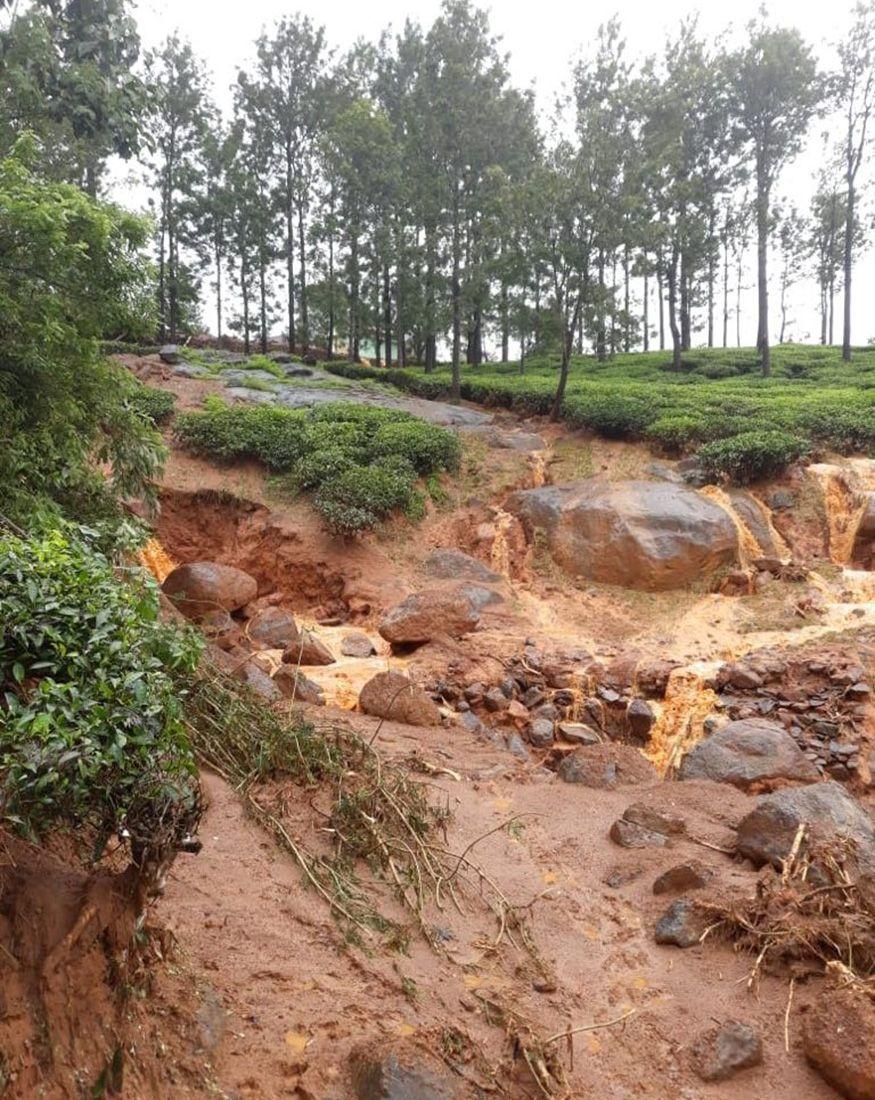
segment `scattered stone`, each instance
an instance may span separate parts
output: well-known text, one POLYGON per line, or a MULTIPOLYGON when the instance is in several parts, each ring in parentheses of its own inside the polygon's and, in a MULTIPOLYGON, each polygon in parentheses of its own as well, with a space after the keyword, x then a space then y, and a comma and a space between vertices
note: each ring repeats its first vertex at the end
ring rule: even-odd
POLYGON ((161 589, 188 618, 198 619, 209 611, 221 609, 231 612, 243 607, 257 596, 258 582, 247 573, 234 567, 210 562, 196 562, 178 566, 166 577, 161 589))
POLYGON ((256 612, 247 624, 247 634, 252 641, 266 648, 284 649, 297 639, 299 634, 297 623, 291 612, 279 607, 268 607, 256 612))
POLYGON ((687 948, 698 944, 706 926, 702 915, 697 912, 689 899, 682 897, 671 903, 656 925, 654 936, 657 943, 677 946, 681 948, 687 948))
POLYGON ((522 740, 519 734, 515 732, 512 732, 507 735, 506 744, 508 751, 518 758, 524 761, 528 761, 530 757, 528 749, 522 740))
POLYGON ((274 674, 272 682, 276 685, 284 696, 296 702, 321 706, 325 704, 324 696, 321 688, 299 670, 290 665, 281 665, 274 674))
POLYGON ((602 879, 602 882, 611 889, 618 889, 636 880, 643 874, 644 868, 640 866, 624 866, 610 869, 602 879))
POLYGON ((677 589, 712 575, 722 566, 736 562, 738 550, 738 533, 728 514, 709 498, 685 486, 661 481, 622 480, 610 482, 592 478, 562 486, 549 486, 513 493, 505 506, 530 528, 543 528, 551 555, 568 573, 598 582, 648 590, 677 589))
POLYGON ((166 344, 159 349, 158 355, 162 362, 168 365, 178 365, 181 361, 181 357, 178 346, 174 344, 166 344))
POLYGON ((642 698, 633 698, 628 705, 626 713, 626 721, 630 735, 642 743, 646 742, 649 737, 650 731, 655 720, 655 716, 651 706, 642 698))
POLYGON ((473 712, 468 711, 457 714, 457 722, 473 734, 480 734, 485 731, 485 727, 483 723, 473 712))
POLYGON ((364 633, 356 632, 344 636, 341 643, 341 654, 345 656, 356 658, 368 658, 376 654, 377 651, 372 641, 364 633))
POLYGON ((416 726, 435 726, 440 724, 440 712, 435 704, 424 691, 401 673, 390 671, 379 673, 365 684, 359 696, 359 704, 364 713, 416 726))
POLYGON ((770 863, 780 870, 783 859, 789 854, 799 826, 803 821, 810 826, 812 835, 827 841, 836 837, 849 837, 855 841, 859 855, 868 861, 875 860, 875 829, 869 816, 860 804, 837 782, 831 780, 802 787, 781 790, 760 798, 755 808, 743 818, 738 827, 737 850, 758 865, 770 863))
POLYGON ((679 893, 702 888, 713 879, 715 872, 704 864, 696 860, 688 860, 674 866, 667 870, 656 879, 653 885, 653 893, 659 895, 667 893, 679 893))
POLYGON ((557 773, 562 781, 598 789, 612 789, 618 786, 645 783, 655 779, 657 774, 653 766, 639 752, 631 746, 611 742, 581 746, 565 756, 557 769, 557 773))
POLYGON ((761 687, 763 683, 762 677, 752 669, 742 664, 731 664, 722 671, 728 683, 739 689, 755 689, 761 687))
POLYGON ((588 745, 598 744, 602 742, 602 737, 594 730, 585 724, 572 722, 560 722, 558 725, 559 732, 563 739, 570 742, 588 745))
POLYGON ((804 1016, 802 1030, 804 1052, 809 1062, 839 1094, 851 1100, 872 1100, 875 1095, 875 1005, 870 995, 852 986, 827 988, 804 1016))
POLYGON ((668 836, 677 836, 684 835, 686 831, 686 824, 684 819, 670 813, 653 808, 643 803, 638 802, 632 804, 624 810, 623 819, 637 825, 642 828, 668 836))
POLYGON ((552 744, 554 740, 554 725, 551 720, 542 718, 536 718, 530 723, 528 731, 528 738, 531 744, 536 747, 546 747, 552 744))
POLYGON ((234 676, 267 701, 273 702, 279 700, 283 694, 279 685, 265 672, 252 661, 248 660, 234 667, 234 676))
POLYGON ((691 1060, 694 1071, 705 1081, 725 1081, 741 1070, 762 1064, 763 1058, 762 1040, 756 1030, 747 1024, 736 1020, 729 1020, 706 1031, 697 1038, 691 1048, 691 1060))
POLYGON ((335 663, 335 658, 329 649, 316 635, 309 631, 302 631, 297 639, 292 642, 284 651, 282 655, 282 662, 288 664, 306 666, 323 666, 335 663))
POLYGON ((478 560, 456 549, 436 549, 423 562, 423 570, 430 576, 436 579, 480 581, 493 584, 501 579, 500 575, 478 560))
POLYGON ((522 703, 513 698, 508 705, 507 710, 507 716, 516 722, 528 723, 530 717, 529 710, 522 703))
POLYGON ((625 848, 668 847, 672 844, 670 838, 663 833, 652 831, 622 817, 614 822, 609 831, 609 838, 618 845, 625 848))
MULTIPOLYGON (((350 1058, 355 1100, 454 1100, 459 1091, 442 1072, 409 1063, 407 1056, 402 1062, 394 1050, 384 1055, 371 1052, 357 1051, 350 1058)), ((422 1055, 417 1053, 416 1058, 421 1059, 422 1055)))
POLYGON ((480 618, 479 610, 474 606, 470 598, 458 586, 454 589, 431 589, 410 596, 387 612, 380 621, 378 628, 380 635, 392 644, 418 644, 426 642, 439 635, 459 636, 474 630, 480 618))
POLYGON ((486 709, 492 713, 497 713, 507 709, 508 705, 508 699, 504 692, 498 687, 489 690, 484 697, 484 702, 486 709))
POLYGON ((780 779, 802 782, 812 782, 818 779, 818 772, 793 739, 781 726, 762 718, 751 718, 730 723, 697 744, 683 759, 679 772, 680 780, 705 779, 731 784, 743 790, 756 783, 780 779))

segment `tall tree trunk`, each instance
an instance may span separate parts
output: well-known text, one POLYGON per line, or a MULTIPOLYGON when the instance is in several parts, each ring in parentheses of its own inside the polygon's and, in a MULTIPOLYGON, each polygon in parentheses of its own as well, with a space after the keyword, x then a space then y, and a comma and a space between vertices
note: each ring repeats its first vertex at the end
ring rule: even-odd
POLYGON ((606 263, 604 249, 600 247, 597 267, 598 275, 599 304, 598 306, 596 336, 596 356, 599 361, 605 361, 607 356, 606 310, 605 295, 605 269, 606 263))
POLYGON ((268 350, 267 298, 266 260, 263 242, 259 247, 259 283, 260 305, 260 347, 261 353, 266 355, 268 350))
POLYGON ((348 350, 351 360, 357 364, 360 360, 360 334, 359 330, 360 314, 360 289, 359 244, 357 232, 353 231, 350 242, 350 316, 348 350))
POLYGON ((630 302, 630 279, 629 246, 625 243, 623 255, 624 293, 624 337, 623 344, 624 352, 628 354, 631 350, 631 325, 630 302))
POLYGON ((724 243, 723 268, 723 306, 722 329, 722 347, 727 349, 728 343, 729 303, 729 255, 728 238, 724 243))
POLYGON ((770 194, 770 188, 764 165, 760 157, 757 166, 757 257, 758 305, 757 350, 760 356, 763 377, 768 377, 771 372, 771 358, 769 342, 768 303, 768 242, 770 194))
POLYGON ((504 363, 509 361, 509 311, 508 288, 506 279, 502 277, 500 297, 501 348, 501 361, 504 363))
POLYGON ((647 260, 646 253, 644 259, 645 265, 643 283, 644 281, 643 300, 643 349, 645 353, 649 351, 649 300, 650 296, 649 277, 646 265, 647 260))
POLYGON ((741 311, 742 289, 743 267, 743 254, 739 251, 736 260, 736 306, 735 310, 736 332, 736 344, 739 349, 742 345, 741 326, 741 311))
POLYGON ((329 360, 333 359, 334 353, 336 302, 336 283, 334 259, 334 195, 332 191, 330 202, 330 227, 328 235, 328 271, 329 293, 329 307, 327 345, 327 354, 329 360))
POLYGON ((223 322, 223 304, 222 281, 222 266, 221 251, 217 242, 215 248, 216 292, 217 334, 217 338, 220 342, 222 338, 223 322))
POLYGON ((385 361, 387 369, 392 367, 392 319, 390 273, 388 264, 383 265, 383 289, 382 293, 383 319, 383 324, 386 352, 385 361))
POLYGON ((461 241, 460 208, 458 183, 454 189, 453 214, 451 295, 452 311, 452 374, 451 399, 457 403, 460 399, 461 369, 461 328, 462 324, 461 291, 461 241))
POLYGON ((305 203, 303 196, 299 198, 297 206, 298 222, 299 279, 300 311, 300 334, 302 347, 306 351, 310 346, 308 291, 306 254, 305 203))
POLYGON ((243 312, 243 329, 244 351, 247 356, 251 353, 250 325, 249 291, 248 284, 248 266, 244 252, 241 258, 241 288, 243 312))
POLYGON ((833 346, 834 342, 835 295, 835 276, 834 271, 830 271, 829 290, 828 333, 828 342, 829 346, 833 346))
POLYGON ((657 269, 656 267, 659 310, 659 346, 661 351, 665 350, 665 325, 664 312, 665 301, 664 278, 664 267, 662 255, 660 254, 657 261, 657 269))
POLYGON ((675 246, 672 250, 667 270, 669 324, 672 336, 673 348, 673 368, 678 371, 681 369, 682 348, 683 341, 682 332, 677 320, 677 292, 678 270, 678 251, 675 246))
POLYGON ((707 347, 714 348, 714 323, 716 268, 717 254, 715 248, 715 212, 712 206, 709 215, 708 237, 709 241, 708 266, 708 296, 707 347))
POLYGON ((288 334, 287 340, 289 352, 296 352, 297 340, 295 313, 294 236, 293 205, 293 164, 291 147, 287 142, 285 152, 285 185, 284 206, 286 237, 287 314, 288 334))
POLYGON ((566 391, 570 360, 581 301, 581 294, 578 294, 574 311, 570 319, 563 318, 562 345, 562 353, 560 369, 560 375, 551 411, 551 420, 559 420, 566 391))
POLYGON ((847 206, 844 232, 843 263, 844 285, 842 359, 846 362, 851 362, 851 294, 853 239, 856 197, 854 175, 850 167, 847 173, 847 206))
POLYGON ((425 369, 426 373, 432 373, 436 367, 435 298, 435 277, 436 257, 435 232, 433 227, 429 225, 426 229, 426 266, 425 289, 425 369))
POLYGON ((686 250, 682 250, 680 257, 680 323, 682 347, 685 352, 691 348, 691 318, 690 285, 691 281, 689 267, 689 258, 686 250))

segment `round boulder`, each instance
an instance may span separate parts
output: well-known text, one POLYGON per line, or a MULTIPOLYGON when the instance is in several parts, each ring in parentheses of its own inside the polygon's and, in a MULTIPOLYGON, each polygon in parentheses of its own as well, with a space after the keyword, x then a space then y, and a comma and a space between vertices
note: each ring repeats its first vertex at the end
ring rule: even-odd
POLYGON ((440 713, 436 705, 423 690, 401 673, 389 671, 377 674, 363 686, 359 698, 359 704, 364 713, 414 726, 437 726, 440 722, 440 713))
POLYGON ((793 739, 781 726, 763 719, 746 719, 729 723, 696 745, 684 758, 679 773, 679 779, 710 779, 717 782, 729 783, 741 789, 749 789, 753 784, 774 780, 793 780, 801 782, 815 782, 818 778, 817 769, 805 756, 793 739))
POLYGON ((448 588, 438 588, 428 589, 410 596, 389 610, 379 622, 378 631, 384 639, 392 644, 419 644, 427 642, 439 635, 461 636, 474 630, 480 620, 480 612, 470 594, 461 585, 448 588))
POLYGON ((716 502, 686 486, 660 481, 626 480, 607 482, 591 479, 566 486, 551 486, 514 493, 506 506, 529 527, 544 529, 552 558, 567 572, 596 582, 652 591, 676 589, 710 577, 717 569, 738 559, 738 534, 732 519, 716 502))
POLYGON ((236 611, 256 598, 258 586, 256 580, 247 573, 234 567, 211 562, 195 562, 178 566, 167 577, 162 586, 163 591, 186 616, 193 619, 200 619, 209 612, 223 609, 229 612, 236 611))

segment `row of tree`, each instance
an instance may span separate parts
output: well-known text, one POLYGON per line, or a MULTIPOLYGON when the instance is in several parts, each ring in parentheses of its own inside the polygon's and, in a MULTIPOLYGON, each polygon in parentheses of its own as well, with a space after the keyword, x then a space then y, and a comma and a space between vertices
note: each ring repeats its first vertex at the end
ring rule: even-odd
POLYGON ((379 362, 436 364, 439 347, 449 346, 456 387, 462 362, 480 363, 491 337, 504 361, 518 345, 521 363, 533 350, 555 352, 562 366, 557 401, 561 401, 570 355, 589 346, 600 356, 670 342, 677 365, 696 334, 726 346, 733 311, 740 343, 740 299, 750 243, 756 244, 757 342, 764 374, 770 372, 769 250, 778 245, 782 339, 792 283, 814 275, 821 294, 821 340, 832 342, 835 297, 843 290, 842 353, 850 359, 852 268, 866 237, 858 193, 866 172, 875 89, 875 5, 860 4, 837 51, 834 72, 822 72, 798 31, 757 21, 739 46, 706 42, 690 18, 656 55, 633 64, 616 20, 601 27, 588 55, 574 67, 554 119, 539 119, 532 95, 516 88, 485 14, 465 0, 447 0, 430 28, 413 24, 338 57, 321 28, 302 15, 283 19, 257 40, 252 60, 237 76, 228 118, 214 106, 208 70, 189 45, 173 35, 138 64, 139 40, 124 0, 0 0, 0 152, 25 127, 43 139, 45 171, 98 191, 112 155, 141 158, 153 194, 161 335, 175 338, 196 320, 202 279, 211 280, 219 336, 227 327, 262 349, 279 326, 293 351, 319 344, 357 359, 365 348, 379 362), (839 141, 831 140, 810 211, 802 214, 776 197, 780 173, 802 147, 813 119, 828 112, 841 121, 839 141))

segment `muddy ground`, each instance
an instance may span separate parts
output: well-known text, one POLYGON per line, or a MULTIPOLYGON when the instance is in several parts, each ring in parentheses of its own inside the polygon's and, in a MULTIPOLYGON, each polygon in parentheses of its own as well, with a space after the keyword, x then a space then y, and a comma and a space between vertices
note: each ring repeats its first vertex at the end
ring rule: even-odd
MULTIPOLYGON (((466 435, 464 467, 418 527, 398 519, 358 542, 341 544, 321 530, 305 499, 283 499, 256 465, 222 469, 173 449, 165 472, 161 507, 148 562, 160 578, 175 564, 202 559, 235 565, 257 578, 260 596, 288 609, 335 652, 351 628, 371 636, 377 653, 306 671, 324 692, 327 706, 303 708, 315 722, 354 728, 388 759, 413 770, 451 811, 445 850, 471 856, 459 874, 458 904, 430 905, 424 917, 439 949, 414 930, 408 943, 390 951, 377 939, 353 944, 294 862, 250 816, 234 789, 206 770, 202 853, 179 858, 149 919, 160 958, 151 957, 147 995, 129 1010, 142 1041, 129 1054, 124 1096, 294 1097, 317 1100, 353 1097, 548 1096, 525 1052, 559 1060, 565 1096, 820 1099, 835 1095, 801 1054, 801 1024, 822 983, 817 976, 766 973, 749 989, 753 958, 716 935, 688 949, 654 943, 654 927, 672 897, 653 893, 655 879, 681 861, 699 860, 725 891, 746 896, 756 890, 758 871, 731 855, 735 827, 757 794, 708 781, 680 781, 651 772, 606 790, 564 783, 555 775, 556 747, 509 751, 509 730, 482 713, 484 730, 467 728, 450 717, 464 685, 496 683, 522 651, 565 655, 570 664, 634 692, 637 669, 658 660, 672 670, 667 688, 651 702, 656 721, 641 751, 661 765, 666 744, 694 742, 715 706, 741 711, 764 698, 719 687, 711 678, 722 665, 777 654, 785 667, 777 706, 792 705, 790 680, 807 696, 826 691, 807 669, 828 649, 831 661, 862 661, 868 679, 875 605, 872 575, 851 566, 852 505, 842 487, 848 462, 838 459, 755 490, 763 529, 751 547, 749 522, 725 494, 714 494, 739 526, 749 586, 651 593, 591 584, 566 575, 503 508, 511 490, 584 477, 664 477, 668 464, 637 444, 607 443, 502 413, 487 432, 466 435), (499 574, 478 629, 463 639, 441 638, 409 652, 393 653, 375 629, 384 610, 429 582, 425 561, 438 548, 460 548, 499 574), (382 721, 355 709, 360 689, 377 671, 402 670, 424 688, 451 681, 444 726, 423 728, 382 721), (723 1082, 703 1082, 691 1067, 691 1044, 704 1029, 731 1019, 749 1022, 762 1038, 763 1061, 723 1082), (686 831, 664 848, 624 849, 609 839, 611 826, 633 802, 682 817, 686 831), (394 1053, 426 1075, 433 1090, 384 1091, 356 1076, 356 1065, 394 1053), (784 578, 753 566, 765 536, 781 559, 806 564, 800 574, 784 578), (796 508, 772 510, 768 502, 786 488, 795 492, 796 508), (521 452, 506 441, 522 432, 543 444, 521 452)), ((319 841, 320 819, 305 791, 270 791, 293 838, 319 841)), ((875 727, 865 707, 838 716, 854 729, 860 763, 846 783, 870 810, 868 755, 875 727)), ((196 407, 215 384, 201 379, 164 378, 184 407, 196 407)), ((72 1095, 73 1067, 45 1078, 45 1090, 13 1095, 72 1095)), ((572 678, 568 717, 577 720, 593 681, 572 678)), ((71 987, 71 1030, 81 1026, 88 992, 71 987)), ((394 906, 386 888, 361 867, 361 889, 394 906)), ((267 669, 280 659, 274 652, 262 654, 267 669)))

